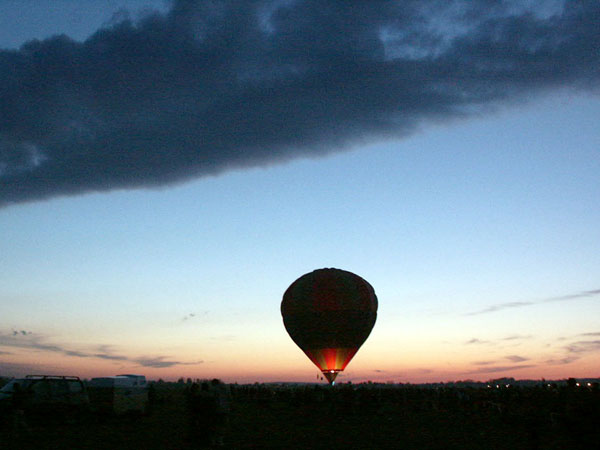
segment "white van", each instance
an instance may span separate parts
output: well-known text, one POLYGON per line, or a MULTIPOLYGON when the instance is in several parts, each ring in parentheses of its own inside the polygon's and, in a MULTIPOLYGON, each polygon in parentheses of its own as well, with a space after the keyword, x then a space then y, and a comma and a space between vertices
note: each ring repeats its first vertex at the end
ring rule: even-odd
POLYGON ((127 374, 113 376, 92 378, 88 383, 88 392, 91 408, 97 412, 120 414, 131 412, 137 412, 142 413, 146 412, 148 401, 148 391, 145 376, 141 375, 127 374))
POLYGON ((30 375, 25 378, 13 379, 0 389, 0 411, 10 408, 12 404, 12 398, 18 385, 23 394, 23 402, 22 406, 25 411, 34 413, 55 412, 73 413, 89 410, 89 398, 83 382, 76 376, 30 375))

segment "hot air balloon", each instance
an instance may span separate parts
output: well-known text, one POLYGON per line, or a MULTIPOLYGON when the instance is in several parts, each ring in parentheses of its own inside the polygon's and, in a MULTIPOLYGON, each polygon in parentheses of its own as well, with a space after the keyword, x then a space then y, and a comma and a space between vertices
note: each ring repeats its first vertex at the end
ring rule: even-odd
POLYGON ((314 270, 302 276, 292 283, 284 293, 281 305, 284 326, 292 339, 321 371, 332 385, 339 372, 343 371, 370 333, 376 321, 378 302, 373 287, 361 277, 350 272, 332 268, 314 270))

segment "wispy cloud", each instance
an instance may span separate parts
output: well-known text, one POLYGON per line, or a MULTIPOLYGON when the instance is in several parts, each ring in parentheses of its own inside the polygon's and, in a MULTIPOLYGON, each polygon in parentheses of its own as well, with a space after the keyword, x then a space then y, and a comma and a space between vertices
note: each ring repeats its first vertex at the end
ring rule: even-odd
POLYGON ((180 321, 185 322, 193 320, 196 320, 207 317, 209 313, 209 311, 202 311, 200 312, 191 312, 182 317, 180 321))
POLYGON ((600 350, 600 340, 585 340, 583 341, 577 341, 570 344, 564 347, 565 350, 570 353, 585 353, 593 351, 597 351, 600 350))
POLYGON ((534 337, 531 335, 511 335, 500 339, 503 341, 509 341, 526 340, 531 339, 534 337))
POLYGON ((12 332, 13 336, 21 335, 25 336, 33 333, 30 331, 23 330, 17 331, 18 330, 13 330, 12 332))
POLYGON ((499 311, 504 309, 517 308, 534 304, 535 303, 530 301, 526 302, 522 301, 518 301, 516 302, 510 302, 499 304, 493 305, 483 309, 475 312, 467 313, 465 315, 469 316, 499 311))
MULTIPOLYGON (((57 353, 62 354, 66 356, 80 358, 94 358, 113 361, 118 361, 134 363, 146 367, 162 368, 180 365, 192 365, 201 364, 202 361, 191 362, 179 361, 173 360, 166 356, 155 356, 133 357, 117 354, 110 351, 111 346, 101 345, 96 347, 97 351, 82 351, 59 345, 46 343, 44 336, 39 336, 31 332, 23 333, 13 333, 9 334, 0 334, 0 346, 4 347, 26 349, 37 351, 57 353)), ((9 354, 9 352, 2 351, 0 354, 9 354)))
POLYGON ((545 361, 546 364, 553 365, 566 365, 571 363, 580 359, 578 356, 568 356, 570 357, 566 357, 554 359, 549 359, 545 361))
POLYGON ((547 303, 568 301, 600 295, 600 289, 594 289, 596 290, 583 291, 578 293, 554 297, 551 297, 539 300, 531 301, 519 301, 507 302, 493 305, 480 310, 463 314, 466 316, 471 316, 495 312, 503 310, 547 303))
MULTIPOLYGON (((556 365, 564 365, 569 364, 582 358, 588 353, 595 353, 600 351, 600 340, 596 339, 588 340, 583 340, 575 340, 565 345, 559 347, 564 355, 551 358, 545 361, 547 364, 556 365)), ((575 336, 594 337, 600 335, 600 333, 594 332, 587 332, 585 333, 581 333, 575 336)), ((564 338, 559 340, 564 343, 568 338, 564 338)))
POLYGON ((482 344, 490 344, 491 342, 489 341, 481 340, 477 338, 473 338, 465 342, 465 345, 482 344))
POLYGON ((77 351, 72 350, 68 350, 64 349, 66 350, 61 350, 61 352, 68 356, 82 357, 83 358, 91 357, 92 355, 85 353, 77 351))
MULTIPOLYGON (((523 362, 528 361, 531 359, 517 355, 508 355, 502 359, 507 360, 515 363, 519 363, 523 362)), ((498 364, 499 361, 491 360, 482 360, 480 361, 475 361, 471 364, 478 366, 489 366, 493 365, 498 364)), ((505 366, 498 366, 501 367, 507 367, 505 366)))
POLYGON ((130 359, 126 357, 121 355, 108 354, 104 353, 94 353, 89 355, 90 357, 94 357, 100 359, 110 360, 119 361, 126 361, 130 359))
POLYGON ((562 301, 571 300, 588 297, 593 296, 600 295, 600 289, 585 291, 573 294, 554 297, 548 298, 539 302, 546 303, 562 301))
POLYGON ((536 364, 526 364, 522 365, 498 366, 486 367, 481 367, 467 373, 488 373, 507 372, 515 370, 519 370, 529 368, 536 367, 536 364))
POLYGON ((178 365, 195 365, 202 364, 204 361, 186 362, 168 360, 167 357, 161 356, 156 357, 144 357, 133 359, 132 360, 140 365, 145 367, 162 368, 170 367, 178 365))
POLYGON ((184 322, 188 320, 192 319, 197 315, 194 313, 189 313, 181 319, 184 322))

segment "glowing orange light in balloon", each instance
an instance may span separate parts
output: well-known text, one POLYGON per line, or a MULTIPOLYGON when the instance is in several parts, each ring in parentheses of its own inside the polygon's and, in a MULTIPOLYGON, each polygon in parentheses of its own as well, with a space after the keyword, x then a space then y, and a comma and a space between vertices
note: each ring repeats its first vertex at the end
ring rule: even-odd
POLYGON ((283 295, 281 310, 285 327, 293 341, 298 345, 332 384, 338 373, 343 371, 370 333, 376 321, 378 302, 373 287, 361 277, 350 272, 338 269, 320 269, 304 275, 292 283, 283 295))

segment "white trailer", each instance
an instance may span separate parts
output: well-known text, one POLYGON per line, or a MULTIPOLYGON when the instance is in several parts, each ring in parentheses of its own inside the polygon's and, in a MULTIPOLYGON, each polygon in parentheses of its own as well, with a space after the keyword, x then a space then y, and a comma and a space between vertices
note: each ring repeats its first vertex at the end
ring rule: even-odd
POLYGON ((90 405, 93 410, 102 413, 107 413, 122 414, 132 412, 145 413, 148 405, 148 390, 145 376, 141 375, 126 374, 116 376, 92 378, 88 383, 88 393, 90 400, 90 405))

